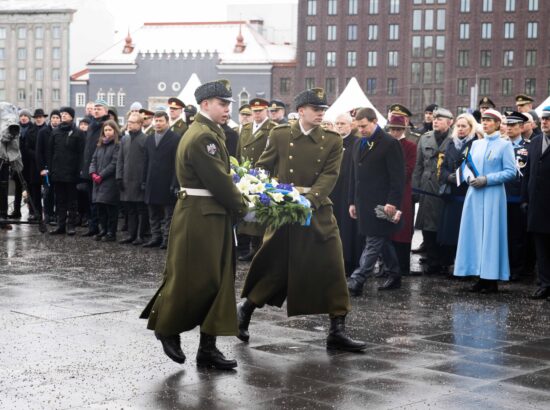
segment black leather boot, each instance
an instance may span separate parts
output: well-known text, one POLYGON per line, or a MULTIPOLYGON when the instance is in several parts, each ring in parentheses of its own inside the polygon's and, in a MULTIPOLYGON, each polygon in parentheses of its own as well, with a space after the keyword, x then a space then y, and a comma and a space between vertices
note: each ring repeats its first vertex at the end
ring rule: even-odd
POLYGON ((356 341, 352 339, 345 334, 345 316, 330 317, 330 327, 329 334, 327 338, 327 349, 336 350, 340 350, 352 352, 359 352, 366 349, 366 343, 360 341, 356 341))
POLYGON ((57 220, 57 228, 49 232, 50 235, 54 235, 65 234, 66 232, 66 222, 65 218, 58 217, 57 220))
POLYGON ((221 370, 230 370, 237 367, 237 361, 233 359, 226 359, 224 355, 216 348, 216 336, 213 336, 200 332, 200 343, 196 358, 197 366, 204 367, 212 367, 221 370))
POLYGON ((179 334, 175 335, 165 336, 155 332, 155 336, 162 344, 163 350, 168 357, 174 361, 181 364, 185 363, 186 357, 181 348, 181 342, 179 334))
POLYGON ((248 329, 250 322, 252 314, 256 307, 254 304, 247 299, 237 305, 237 310, 238 328, 239 332, 237 336, 240 340, 244 342, 248 342, 250 337, 248 329))

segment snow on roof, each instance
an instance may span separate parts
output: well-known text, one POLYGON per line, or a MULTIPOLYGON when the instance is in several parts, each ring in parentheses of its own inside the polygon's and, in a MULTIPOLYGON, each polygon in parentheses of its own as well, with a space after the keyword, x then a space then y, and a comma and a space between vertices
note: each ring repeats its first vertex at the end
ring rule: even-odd
POLYGON ((218 52, 222 63, 246 63, 253 64, 287 62, 295 60, 295 46, 271 44, 246 21, 228 21, 224 22, 192 22, 170 23, 145 23, 142 27, 130 34, 134 49, 131 53, 123 54, 125 39, 120 41, 98 56, 91 60, 89 64, 130 64, 135 63, 141 53, 175 53, 218 52), (246 46, 241 54, 234 51, 240 29, 246 46))
POLYGON ((54 11, 65 12, 69 11, 73 12, 77 11, 72 7, 72 2, 59 0, 60 1, 49 1, 45 0, 41 1, 35 0, 0 0, 0 12, 5 13, 23 11, 27 12, 44 13, 50 11, 54 11))

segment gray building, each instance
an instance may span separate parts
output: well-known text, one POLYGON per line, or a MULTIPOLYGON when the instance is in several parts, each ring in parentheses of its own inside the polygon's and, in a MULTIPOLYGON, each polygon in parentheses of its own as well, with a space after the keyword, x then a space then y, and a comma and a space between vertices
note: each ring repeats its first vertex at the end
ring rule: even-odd
POLYGON ((38 8, 35 2, 21 0, 21 1, 0 2, 0 101, 8 101, 22 108, 34 109, 43 108, 48 112, 53 108, 66 104, 69 100, 69 27, 75 10, 60 6, 48 5, 38 8))
POLYGON ((71 76, 71 104, 76 108, 78 118, 83 116, 87 101, 103 98, 118 110, 120 118, 127 113, 132 102, 139 101, 145 108, 154 109, 166 106, 168 97, 177 96, 186 103, 196 104, 193 93, 197 80, 202 83, 221 78, 227 78, 231 83, 237 104, 233 104, 232 117, 236 118, 238 107, 257 95, 271 99, 272 71, 275 64, 293 61, 295 57, 295 47, 287 44, 272 44, 259 33, 262 22, 228 21, 224 22, 158 23, 146 23, 140 28, 88 63, 87 69, 71 76))

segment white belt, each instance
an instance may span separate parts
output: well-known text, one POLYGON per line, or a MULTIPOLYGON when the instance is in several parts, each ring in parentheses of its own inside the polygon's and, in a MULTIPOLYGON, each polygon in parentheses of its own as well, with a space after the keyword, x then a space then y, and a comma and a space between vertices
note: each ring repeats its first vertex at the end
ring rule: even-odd
POLYGON ((180 193, 189 196, 211 197, 214 195, 209 191, 210 190, 205 189, 185 188, 180 188, 180 193))
POLYGON ((296 188, 299 192, 301 194, 305 194, 310 192, 311 191, 311 187, 304 187, 296 186, 293 188, 296 188))

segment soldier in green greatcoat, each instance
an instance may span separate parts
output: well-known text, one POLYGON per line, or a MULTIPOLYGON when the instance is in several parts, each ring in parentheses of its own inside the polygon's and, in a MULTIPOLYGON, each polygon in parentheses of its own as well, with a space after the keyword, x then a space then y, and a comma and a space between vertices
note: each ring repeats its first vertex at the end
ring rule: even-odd
POLYGON ((293 184, 311 202, 313 213, 310 226, 288 225, 276 230, 267 229, 262 246, 252 261, 241 296, 247 299, 238 305, 239 338, 246 342, 249 338, 248 326, 254 309, 267 304, 281 307, 286 298, 288 316, 326 313, 330 315, 331 326, 327 340, 327 348, 351 351, 360 351, 366 348, 365 343, 352 340, 345 333, 345 318, 350 309, 350 303, 345 274, 341 240, 329 196, 337 180, 343 153, 342 139, 337 133, 323 129, 319 126, 327 107, 326 95, 322 89, 309 89, 300 94, 294 99, 301 118, 292 125, 279 125, 271 131, 267 147, 255 166, 266 169, 281 183, 293 184))
MULTIPOLYGON (((268 101, 261 98, 255 98, 250 101, 250 108, 252 112, 253 121, 244 125, 240 133, 239 142, 237 148, 237 154, 238 158, 241 162, 247 160, 251 162, 253 168, 265 149, 270 131, 279 124, 270 120, 268 114, 268 101)), ((245 254, 238 257, 239 261, 251 261, 261 245, 265 227, 257 223, 242 221, 238 227, 239 234, 250 236, 250 244, 249 251, 245 254)))
POLYGON ((170 122, 170 130, 176 133, 181 137, 187 131, 188 127, 186 122, 183 117, 183 110, 186 106, 182 101, 175 97, 173 97, 168 99, 168 103, 170 122))
POLYGON ((225 136, 219 124, 224 123, 229 115, 229 104, 233 99, 228 81, 220 80, 201 85, 195 92, 195 96, 200 105, 200 112, 179 145, 176 154, 176 173, 181 189, 172 219, 166 263, 161 286, 140 316, 148 319, 148 326, 162 343, 164 351, 173 360, 182 364, 186 359, 180 345, 180 333, 200 326, 200 344, 197 356, 197 365, 228 369, 237 367, 236 361, 226 359, 216 347, 216 336, 237 335, 234 283, 235 272, 234 268, 232 216, 243 214, 247 208, 242 196, 234 184, 230 175, 229 157, 225 144, 225 136))

